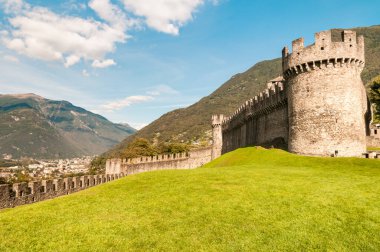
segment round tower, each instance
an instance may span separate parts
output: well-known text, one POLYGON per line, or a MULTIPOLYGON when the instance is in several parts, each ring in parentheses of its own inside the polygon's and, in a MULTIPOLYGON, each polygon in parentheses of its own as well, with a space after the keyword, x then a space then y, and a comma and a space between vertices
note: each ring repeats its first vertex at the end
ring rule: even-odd
POLYGON ((361 35, 358 39, 354 31, 343 31, 339 41, 332 41, 331 30, 315 33, 315 44, 305 47, 303 37, 292 42, 292 51, 290 55, 287 48, 283 48, 282 62, 283 72, 287 88, 289 123, 289 139, 288 148, 290 152, 307 155, 330 156, 361 156, 366 150, 366 142, 365 113, 367 109, 367 101, 365 89, 360 76, 364 66, 364 39, 361 35))
POLYGON ((212 135, 213 141, 212 148, 212 152, 211 156, 212 160, 213 160, 221 156, 222 150, 223 141, 222 136, 222 123, 224 119, 224 115, 220 114, 222 115, 213 115, 212 118, 212 135))

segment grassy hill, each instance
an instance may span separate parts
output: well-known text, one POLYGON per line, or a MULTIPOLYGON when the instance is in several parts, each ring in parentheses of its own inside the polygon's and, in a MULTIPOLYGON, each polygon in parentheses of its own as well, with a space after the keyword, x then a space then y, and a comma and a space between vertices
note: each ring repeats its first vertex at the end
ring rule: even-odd
POLYGON ((127 125, 114 124, 103 117, 85 110, 66 101, 57 101, 51 100, 32 94, 22 94, 18 95, 0 95, 0 154, 11 154, 15 158, 25 157, 42 158, 54 158, 77 157, 83 155, 87 155, 100 154, 119 142, 127 136, 132 134, 136 131, 127 125))
MULTIPOLYGON (((140 137, 152 139, 158 136, 161 141, 175 140, 186 141, 196 141, 199 139, 209 139, 211 136, 210 132, 211 128, 210 123, 212 114, 222 114, 229 115, 239 107, 242 103, 256 95, 265 88, 268 81, 282 74, 281 63, 281 58, 260 62, 256 64, 245 72, 234 76, 215 91, 213 93, 187 108, 174 110, 162 116, 141 130, 136 134, 126 139, 107 154, 111 155, 115 155, 136 137, 140 137)), ((363 34, 365 38, 366 54, 366 65, 362 75, 363 81, 366 83, 374 77, 380 74, 380 26, 373 26, 371 27, 355 28, 359 36, 363 34)), ((333 30, 333 39, 336 41, 341 40, 340 29, 333 30)), ((279 56, 282 48, 278 48, 279 56)), ((291 41, 284 41, 285 44, 291 41)))
POLYGON ((380 174, 379 161, 353 158, 322 158, 298 156, 278 150, 268 150, 252 148, 243 148, 227 154, 201 168, 190 170, 177 170, 149 172, 130 176, 74 194, 38 203, 0 211, 0 251, 205 251, 378 251, 380 247, 380 174))

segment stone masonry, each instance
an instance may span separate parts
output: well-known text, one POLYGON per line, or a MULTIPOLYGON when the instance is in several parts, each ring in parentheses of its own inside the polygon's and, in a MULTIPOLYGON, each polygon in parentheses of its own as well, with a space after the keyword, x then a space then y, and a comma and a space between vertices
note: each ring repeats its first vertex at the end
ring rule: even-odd
POLYGON ((230 116, 223 119, 220 132, 218 127, 214 127, 215 123, 215 116, 212 120, 214 141, 213 149, 220 150, 219 154, 228 152, 240 147, 256 145, 271 146, 282 148, 297 154, 319 156, 361 156, 366 150, 366 117, 368 102, 364 86, 360 76, 364 66, 364 40, 363 36, 356 37, 356 32, 346 30, 342 32, 341 41, 332 41, 331 30, 315 33, 315 44, 305 47, 303 38, 292 41, 292 54, 286 46, 282 52, 282 59, 283 77, 278 77, 268 83, 268 89, 246 102, 230 116))
POLYGON ((222 149, 221 151, 222 145, 222 140, 223 142, 222 135, 222 124, 224 117, 223 115, 213 115, 212 118, 212 136, 213 140, 212 149, 211 159, 213 160, 221 155, 222 149))
POLYGON ((126 175, 134 174, 149 171, 159 170, 174 169, 190 169, 199 167, 211 161, 212 149, 208 147, 209 148, 203 148, 192 150, 186 153, 168 154, 156 155, 158 156, 141 157, 129 159, 114 158, 106 160, 106 174, 117 174, 122 173, 126 175))
POLYGON ((9 208, 26 204, 28 204, 54 198, 60 196, 70 194, 82 190, 123 177, 125 174, 111 174, 107 175, 88 175, 77 177, 71 177, 60 179, 45 180, 39 181, 34 181, 27 183, 16 183, 12 185, 4 184, 0 185, 0 209, 5 208, 9 208))

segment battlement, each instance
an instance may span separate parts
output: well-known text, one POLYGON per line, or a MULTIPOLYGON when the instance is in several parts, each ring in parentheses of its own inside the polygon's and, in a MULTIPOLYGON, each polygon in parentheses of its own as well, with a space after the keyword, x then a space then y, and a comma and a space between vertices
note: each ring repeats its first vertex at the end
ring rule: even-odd
POLYGON ((153 156, 145 156, 136 158, 126 159, 123 160, 124 164, 133 164, 148 163, 160 161, 170 161, 174 160, 185 159, 189 157, 189 153, 187 152, 183 152, 181 153, 169 154, 165 154, 153 156))
POLYGON ((212 115, 212 126, 214 126, 221 125, 224 119, 224 115, 222 114, 218 115, 212 115))
POLYGON ((190 158, 196 157, 200 153, 204 151, 207 151, 211 148, 208 147, 204 148, 200 148, 192 150, 188 152, 184 152, 171 154, 164 154, 153 156, 146 156, 134 158, 126 159, 122 159, 121 161, 121 165, 136 164, 141 164, 157 162, 162 161, 169 161, 184 160, 190 158))
POLYGON ((74 177, 63 178, 47 180, 18 183, 12 185, 4 184, 0 185, 0 209, 13 207, 21 205, 28 204, 69 194, 100 184, 104 183, 123 177, 123 174, 110 174, 106 175, 89 175, 74 177))
POLYGON ((153 156, 146 156, 134 158, 124 159, 118 158, 108 159, 106 162, 106 174, 117 174, 121 173, 126 174, 132 174, 136 173, 150 170, 171 169, 184 169, 195 168, 200 166, 210 161, 211 161, 211 147, 204 148, 200 148, 185 152, 173 154, 164 154, 153 156))
POLYGON ((344 67, 342 66, 351 67, 349 66, 363 68, 365 60, 364 53, 364 40, 363 36, 356 37, 356 32, 348 30, 345 30, 341 32, 342 41, 336 42, 332 42, 332 37, 331 30, 315 33, 315 43, 304 48, 304 39, 302 38, 297 39, 292 42, 292 52, 291 54, 286 46, 282 51, 282 64, 284 76, 286 79, 292 75, 308 71, 322 69, 328 67, 344 67))
POLYGON ((153 156, 145 156, 134 158, 123 159, 117 158, 108 159, 106 162, 107 172, 108 174, 113 173, 119 173, 120 169, 122 169, 123 166, 133 164, 141 164, 157 162, 162 161, 169 161, 185 159, 189 157, 191 155, 187 152, 181 152, 183 153, 169 154, 164 154, 153 156))
POLYGON ((281 76, 268 82, 268 88, 261 92, 256 96, 242 104, 230 117, 225 117, 222 123, 223 132, 224 131, 234 128, 244 123, 245 120, 251 117, 260 115, 264 113, 268 113, 274 109, 285 104, 286 104, 286 94, 282 76, 281 76))

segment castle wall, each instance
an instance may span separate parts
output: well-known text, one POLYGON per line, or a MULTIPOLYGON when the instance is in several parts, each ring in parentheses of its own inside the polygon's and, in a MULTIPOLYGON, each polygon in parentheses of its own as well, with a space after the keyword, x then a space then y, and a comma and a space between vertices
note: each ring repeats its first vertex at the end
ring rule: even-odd
POLYGON ((211 146, 207 148, 197 149, 191 151, 187 153, 169 154, 165 154, 156 156, 148 157, 143 157, 128 159, 122 159, 116 158, 107 160, 106 165, 106 174, 112 174, 115 172, 122 173, 127 175, 149 171, 159 170, 174 169, 190 169, 199 167, 211 161, 212 150, 211 146), (121 167, 118 171, 115 167, 121 167))
POLYGON ((28 183, 16 183, 12 185, 4 184, 0 184, 0 209, 6 208, 10 208, 26 204, 28 204, 54 198, 60 196, 70 194, 82 190, 123 177, 123 174, 113 174, 111 175, 92 175, 59 179, 37 181, 33 181, 28 183))
MULTIPOLYGON (((380 125, 378 124, 377 124, 375 125, 371 128, 370 129, 370 134, 371 138, 379 139, 380 142, 380 125)), ((375 145, 370 145, 373 146, 377 146, 375 145)), ((378 146, 380 146, 379 144, 378 146)))
MULTIPOLYGON (((281 140, 282 144, 286 145, 288 141, 288 111, 286 106, 281 106, 274 110, 269 113, 259 117, 260 121, 259 125, 260 125, 258 132, 256 132, 258 141, 257 142, 258 146, 266 143, 270 145, 278 145, 279 142, 275 142, 281 140), (263 132, 263 134, 260 133, 263 132)), ((282 146, 277 146, 280 147, 282 146)))
POLYGON ((380 147, 380 138, 372 136, 367 136, 366 138, 366 142, 368 147, 380 147))
POLYGON ((286 91, 281 81, 277 81, 270 85, 269 88, 254 98, 248 101, 242 106, 230 117, 225 119, 222 124, 222 132, 223 138, 222 153, 225 153, 241 147, 259 145, 270 147, 286 148, 288 139, 288 116, 286 91))

